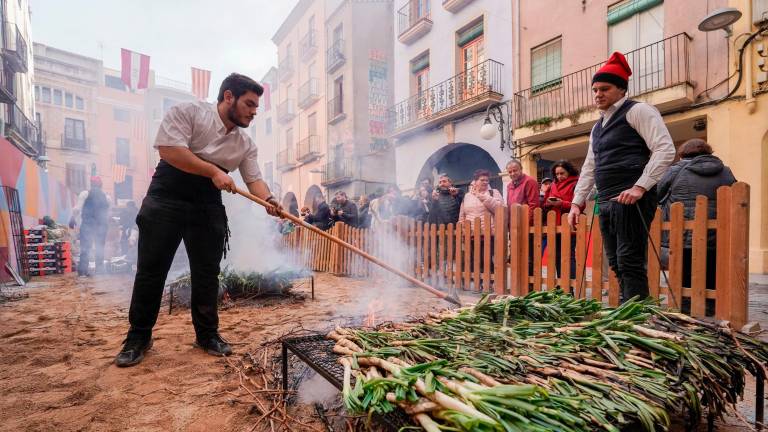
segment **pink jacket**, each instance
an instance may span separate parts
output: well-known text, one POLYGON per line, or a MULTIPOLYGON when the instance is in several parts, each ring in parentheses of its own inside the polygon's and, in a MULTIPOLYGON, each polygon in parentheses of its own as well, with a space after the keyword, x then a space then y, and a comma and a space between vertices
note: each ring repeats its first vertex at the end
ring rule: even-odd
POLYGON ((481 219, 481 229, 484 229, 483 220, 485 214, 491 215, 491 228, 493 228, 493 215, 496 208, 503 205, 503 198, 500 192, 494 189, 490 189, 483 194, 485 201, 481 201, 477 196, 481 194, 469 193, 466 194, 460 208, 459 219, 460 222, 468 219, 472 225, 477 217, 481 219))

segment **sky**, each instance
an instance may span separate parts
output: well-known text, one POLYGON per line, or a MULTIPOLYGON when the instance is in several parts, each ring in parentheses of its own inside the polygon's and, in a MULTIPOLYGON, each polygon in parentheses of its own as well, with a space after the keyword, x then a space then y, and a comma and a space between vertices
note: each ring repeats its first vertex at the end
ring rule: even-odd
POLYGON ((230 73, 236 71, 260 80, 269 69, 277 64, 277 50, 271 38, 298 0, 30 0, 33 41, 87 56, 102 59, 106 67, 120 70, 120 48, 127 48, 150 56, 150 68, 162 77, 191 84, 190 66, 212 71, 209 99, 215 98, 220 83, 230 73))

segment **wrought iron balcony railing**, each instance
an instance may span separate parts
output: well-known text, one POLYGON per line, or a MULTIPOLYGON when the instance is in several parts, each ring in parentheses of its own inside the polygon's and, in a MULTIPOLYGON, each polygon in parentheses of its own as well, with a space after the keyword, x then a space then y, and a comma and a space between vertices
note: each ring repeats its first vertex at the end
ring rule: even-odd
MULTIPOLYGON (((593 109, 594 105, 591 83, 592 77, 604 63, 600 63, 553 80, 531 87, 515 94, 514 99, 515 118, 513 127, 520 128, 549 123, 553 121, 575 115, 593 109)), ((627 95, 632 97, 690 82, 690 62, 688 48, 691 37, 684 32, 660 41, 627 53, 626 59, 634 74, 630 77, 627 95)))
POLYGON ((354 160, 351 158, 343 158, 334 160, 324 165, 322 170, 321 181, 322 186, 350 182, 353 178, 353 174, 354 160))
POLYGON ((66 134, 61 134, 61 147, 64 149, 84 151, 89 151, 89 141, 87 137, 77 138, 79 137, 66 136, 66 134))
POLYGON ((302 84, 298 91, 298 105, 302 108, 306 108, 314 103, 320 97, 319 90, 319 82, 317 78, 310 78, 302 84))
POLYGON ((277 169, 281 171, 286 171, 291 169, 297 166, 297 162, 294 156, 294 150, 292 146, 291 146, 277 153, 277 169))
POLYGON ((31 121, 17 105, 7 105, 7 110, 6 135, 12 142, 26 154, 32 156, 37 154, 36 146, 38 139, 38 130, 35 123, 31 121))
POLYGON ((306 61, 312 57, 316 52, 318 47, 317 44, 317 33, 314 29, 310 29, 302 38, 300 42, 299 52, 302 60, 306 61))
POLYGON ((289 78, 293 75, 294 69, 293 61, 293 57, 289 55, 280 61, 278 65, 278 80, 283 81, 289 78))
POLYGON ((296 160, 300 162, 307 162, 311 160, 315 159, 320 156, 320 137, 317 135, 311 135, 299 141, 297 148, 298 152, 296 156, 296 160))
POLYGON ((5 21, 3 23, 4 32, 3 37, 3 53, 8 62, 8 64, 14 72, 26 73, 28 70, 28 47, 27 42, 16 24, 5 21))
POLYGON ((282 123, 286 123, 292 120, 295 116, 295 105, 293 99, 287 99, 277 105, 277 118, 278 122, 282 123))
POLYGON ((403 7, 398 10, 398 35, 402 38, 404 34, 418 25, 424 22, 429 22, 431 25, 431 19, 430 0, 409 0, 403 7))
POLYGON ((334 124, 342 120, 347 116, 344 112, 343 99, 342 95, 337 97, 333 99, 328 102, 328 121, 330 124, 334 124))
POLYGON ((15 104, 17 99, 14 87, 14 74, 7 74, 3 72, 0 72, 0 103, 9 104, 15 104))
POLYGON ((326 55, 327 72, 332 73, 345 63, 346 60, 345 53, 344 39, 340 39, 335 41, 328 49, 326 55))
POLYGON ((420 93, 398 103, 388 110, 389 126, 391 131, 396 132, 440 117, 446 113, 461 109, 466 106, 470 106, 477 102, 489 98, 493 95, 500 97, 503 93, 502 84, 504 79, 502 63, 489 59, 466 71, 456 75, 425 90, 420 93))

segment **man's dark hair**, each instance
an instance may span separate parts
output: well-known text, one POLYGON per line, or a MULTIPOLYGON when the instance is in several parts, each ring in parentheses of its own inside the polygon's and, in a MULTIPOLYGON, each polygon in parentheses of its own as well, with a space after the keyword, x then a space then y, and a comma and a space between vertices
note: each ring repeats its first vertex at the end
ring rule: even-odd
POLYGON ((223 102, 224 98, 224 94, 226 90, 231 91, 236 100, 237 98, 249 91, 255 92, 258 96, 262 96, 264 89, 261 85, 252 79, 244 75, 236 73, 231 73, 228 77, 224 79, 220 87, 219 93, 217 98, 218 102, 223 102))
POLYGON ((473 174, 473 180, 476 180, 484 176, 489 178, 490 180, 491 172, 485 169, 477 169, 473 174))
POLYGON ((712 147, 702 139, 694 138, 695 139, 690 139, 683 143, 678 151, 679 156, 682 158, 692 158, 698 156, 705 155, 709 155, 713 153, 712 147))
POLYGON ((563 169, 567 172, 569 176, 579 176, 579 170, 570 162, 566 160, 559 160, 552 165, 551 170, 552 179, 556 178, 555 171, 558 167, 563 169))

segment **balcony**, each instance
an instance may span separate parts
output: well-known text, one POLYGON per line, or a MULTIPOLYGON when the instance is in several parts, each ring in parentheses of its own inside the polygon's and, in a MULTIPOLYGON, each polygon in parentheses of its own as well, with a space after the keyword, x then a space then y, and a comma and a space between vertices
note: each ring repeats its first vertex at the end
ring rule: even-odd
POLYGON ((402 137, 414 132, 419 129, 447 121, 474 112, 483 110, 490 104, 500 101, 503 96, 502 84, 505 77, 502 63, 489 59, 468 70, 423 91, 395 105, 388 110, 388 126, 394 138, 402 137))
POLYGON ((474 0, 443 0, 442 5, 445 10, 453 13, 457 13, 458 12, 474 0))
POLYGON ((337 185, 351 182, 353 178, 353 165, 354 161, 350 158, 342 158, 328 163, 323 166, 321 178, 321 185, 326 186, 337 185))
POLYGON ((6 135, 9 140, 24 153, 30 156, 38 155, 37 147, 38 143, 38 131, 35 123, 28 119, 24 113, 16 104, 11 105, 7 105, 7 110, 6 135))
POLYGON ((305 163, 311 161, 321 156, 319 135, 311 135, 298 142, 296 160, 302 163, 305 163))
POLYGON ((430 8, 430 0, 409 0, 398 12, 398 40, 405 44, 410 44, 418 39, 431 30, 433 23, 431 19, 430 8))
POLYGON ((294 71, 293 59, 292 56, 288 56, 279 62, 278 67, 278 79, 282 82, 287 80, 293 75, 294 71))
POLYGON ((300 56, 303 61, 308 61, 314 56, 318 49, 316 32, 314 29, 310 29, 302 38, 300 41, 299 50, 300 56))
POLYGON ((337 97, 328 102, 328 123, 332 125, 338 123, 347 117, 345 112, 344 114, 343 99, 342 95, 337 97))
POLYGON ((9 104, 15 104, 16 100, 16 96, 14 86, 14 75, 7 73, 4 71, 0 71, 0 103, 9 104))
POLYGON ((277 153, 277 164, 276 169, 282 172, 288 171, 294 168, 298 165, 296 160, 294 156, 294 150, 292 146, 277 153))
POLYGON ((331 74, 344 64, 346 62, 344 40, 340 39, 333 42, 332 46, 327 50, 326 57, 327 73, 331 74))
POLYGON ((295 105, 293 99, 287 99, 277 105, 277 118, 278 122, 282 124, 290 122, 295 116, 295 105))
POLYGON ((319 81, 315 78, 309 78, 306 82, 299 87, 298 94, 298 104, 300 108, 305 109, 313 104, 320 98, 319 91, 319 81))
MULTIPOLYGON (((591 85, 592 77, 604 63, 600 63, 551 81, 522 91, 514 95, 514 138, 530 143, 546 142, 588 133, 600 115, 594 106, 591 85)), ((693 86, 690 80, 689 35, 682 33, 627 53, 626 58, 633 72, 628 85, 628 97, 654 105, 663 113, 688 106, 694 102, 693 86)))
POLYGON ((28 72, 28 49, 27 42, 24 38, 18 27, 15 23, 4 21, 3 24, 4 32, 4 36, 2 49, 3 55, 7 62, 9 68, 15 72, 24 73, 28 72))
POLYGON ((69 137, 65 134, 61 134, 61 148, 68 150, 75 150, 79 151, 88 152, 90 143, 87 138, 83 138, 69 137))

